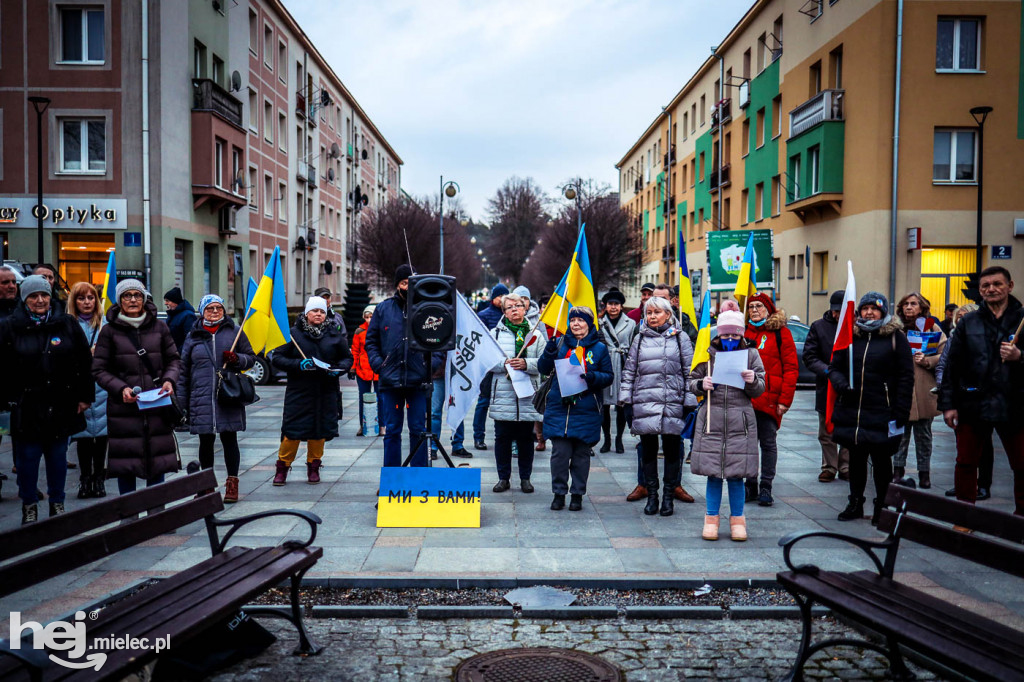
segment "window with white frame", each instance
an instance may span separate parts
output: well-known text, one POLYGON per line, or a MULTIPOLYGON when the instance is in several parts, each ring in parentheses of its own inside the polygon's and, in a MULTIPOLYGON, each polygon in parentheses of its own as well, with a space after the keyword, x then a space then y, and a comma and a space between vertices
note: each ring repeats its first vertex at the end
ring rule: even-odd
POLYGON ((816 145, 808 149, 808 157, 810 176, 810 194, 815 194, 820 192, 820 147, 816 145))
POLYGON ((264 179, 264 190, 263 194, 264 198, 264 215, 267 217, 272 217, 275 203, 272 187, 273 179, 270 174, 265 174, 264 179))
POLYGON ((105 59, 105 21, 103 8, 78 7, 78 8, 60 8, 61 46, 61 61, 65 63, 102 64, 105 59))
POLYGON ((258 130, 258 120, 259 112, 258 97, 257 92, 251 88, 249 90, 249 128, 254 132, 258 130))
POLYGON ((937 23, 936 70, 965 71, 980 70, 981 22, 979 18, 940 18, 937 23))
POLYGON ((241 195, 241 184, 243 180, 241 172, 242 156, 241 150, 236 147, 232 147, 232 175, 230 179, 230 188, 233 194, 241 195))
POLYGON ((60 119, 60 169, 62 173, 102 174, 106 172, 106 123, 104 119, 60 119))
POLYGON ((258 46, 258 40, 259 24, 257 12, 250 8, 249 13, 249 49, 252 54, 257 54, 258 46))
POLYGON ((256 166, 250 166, 248 170, 249 205, 252 210, 258 210, 257 181, 258 172, 256 166))
POLYGON ((279 182, 279 191, 277 197, 275 197, 279 205, 278 213, 280 222, 287 223, 288 217, 287 186, 285 182, 279 182))
POLYGON ((271 142, 273 141, 273 121, 274 115, 272 102, 265 100, 264 103, 264 136, 266 141, 271 142))
POLYGON ((972 129, 937 129, 934 134, 933 171, 933 181, 939 183, 976 183, 976 131, 972 129))
POLYGON ((217 188, 224 188, 223 172, 224 142, 218 139, 215 141, 214 160, 214 183, 217 188))

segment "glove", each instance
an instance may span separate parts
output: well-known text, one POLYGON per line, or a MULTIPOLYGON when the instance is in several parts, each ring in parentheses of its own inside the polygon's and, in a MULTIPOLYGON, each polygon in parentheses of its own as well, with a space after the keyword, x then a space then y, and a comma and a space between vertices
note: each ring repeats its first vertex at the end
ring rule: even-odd
POLYGON ((306 371, 314 371, 317 369, 315 365, 312 360, 307 358, 301 361, 299 366, 301 370, 306 371))
POLYGON ((238 357, 235 351, 227 350, 222 353, 222 363, 229 365, 238 365, 238 357))
POLYGON ((357 375, 354 371, 349 371, 347 374, 347 378, 350 380, 355 380, 357 375))
POLYGON ((335 378, 340 377, 343 372, 340 370, 332 369, 327 371, 327 372, 330 376, 335 378))

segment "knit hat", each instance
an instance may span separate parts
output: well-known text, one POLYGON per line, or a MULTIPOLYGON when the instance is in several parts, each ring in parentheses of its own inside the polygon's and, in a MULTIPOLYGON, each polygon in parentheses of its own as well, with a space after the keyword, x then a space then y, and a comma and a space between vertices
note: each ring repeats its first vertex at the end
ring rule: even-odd
POLYGON ((41 275, 31 275, 23 279, 20 289, 20 293, 22 301, 26 301, 29 296, 34 293, 44 293, 48 296, 52 295, 51 287, 47 279, 41 275))
POLYGON ((879 292, 873 291, 869 291, 861 298, 858 304, 857 309, 859 314, 861 308, 867 305, 874 305, 882 311, 883 317, 888 317, 889 313, 889 306, 888 301, 885 295, 879 292))
POLYGON ((165 293, 164 300, 169 301, 176 304, 181 304, 184 300, 180 287, 174 287, 165 293))
POLYGON ((124 294, 129 291, 139 291, 143 293, 146 298, 150 295, 143 283, 136 279, 130 278, 118 282, 115 291, 117 303, 119 302, 124 294))
POLYGON ((594 324, 594 313, 589 307, 583 306, 575 306, 570 309, 567 320, 571 320, 574 318, 580 318, 585 320, 591 328, 594 324))
POLYGON ((503 284, 499 282, 492 289, 490 293, 490 301, 497 297, 506 295, 510 293, 508 287, 503 284))
POLYGON ((613 287, 602 297, 601 301, 606 304, 612 302, 616 302, 621 305, 625 304, 625 296, 618 288, 613 287))
POLYGON ((735 300, 730 298, 725 300, 721 302, 719 313, 728 311, 732 311, 741 312, 738 304, 735 300))
POLYGON ((743 314, 737 311, 732 310, 728 310, 719 314, 717 322, 717 331, 718 335, 729 334, 737 334, 742 336, 745 331, 745 326, 743 314))
POLYGON ((371 313, 375 312, 376 305, 375 304, 371 304, 366 306, 362 312, 362 316, 365 317, 365 316, 368 312, 371 313))
POLYGON ((750 302, 757 301, 761 302, 766 308, 769 315, 776 313, 776 306, 770 295, 763 293, 759 293, 747 299, 748 306, 750 302))
POLYGON ((394 283, 396 286, 402 281, 407 279, 412 276, 414 272, 411 266, 403 263, 396 268, 394 279, 394 283))
POLYGON ((521 285, 515 288, 512 292, 513 294, 529 299, 531 298, 531 294, 529 289, 525 286, 521 285))
POLYGON ((653 292, 657 286, 653 283, 644 283, 641 287, 641 292, 645 291, 649 291, 653 292))
POLYGON ((209 294, 204 296, 200 299, 198 311, 201 317, 204 311, 207 306, 214 302, 218 303, 224 308, 224 300, 219 296, 215 294, 209 294))
POLYGON ((843 291, 834 291, 830 297, 830 311, 837 312, 841 310, 845 294, 843 291))
POLYGON ((331 296, 331 290, 326 287, 319 287, 313 292, 315 296, 322 297, 331 296))
POLYGON ((327 311, 327 305, 323 298, 316 296, 311 296, 307 301, 304 311, 304 315, 313 310, 320 310, 326 313, 327 311))

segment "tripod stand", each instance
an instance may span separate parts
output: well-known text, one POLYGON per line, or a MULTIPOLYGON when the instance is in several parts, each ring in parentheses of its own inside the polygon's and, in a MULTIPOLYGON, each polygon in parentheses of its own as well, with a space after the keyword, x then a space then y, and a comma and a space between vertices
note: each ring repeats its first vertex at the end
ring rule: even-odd
POLYGON ((428 452, 428 466, 430 465, 429 452, 431 445, 439 451, 450 468, 457 468, 440 442, 439 435, 432 432, 432 405, 433 383, 432 355, 429 351, 423 353, 428 376, 426 407, 426 431, 417 434, 417 439, 401 466, 409 466, 418 449, 426 443, 428 452))

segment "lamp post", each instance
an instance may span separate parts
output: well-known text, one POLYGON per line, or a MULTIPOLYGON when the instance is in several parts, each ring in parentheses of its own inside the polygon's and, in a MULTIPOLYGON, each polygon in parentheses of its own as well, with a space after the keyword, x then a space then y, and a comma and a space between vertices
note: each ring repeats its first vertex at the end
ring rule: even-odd
POLYGON ((439 275, 444 273, 444 231, 443 227, 444 219, 444 210, 443 206, 445 196, 453 199, 460 190, 459 186, 456 182, 452 181, 445 183, 441 175, 440 180, 440 261, 439 275))
POLYGON ((983 210, 983 137, 985 120, 994 108, 990 106, 978 106, 970 109, 970 113, 977 124, 978 132, 977 208, 976 217, 976 261, 974 289, 978 293, 976 300, 980 303, 980 273, 982 269, 982 232, 983 210))
POLYGON ((577 222, 578 232, 582 229, 581 186, 581 179, 577 178, 575 182, 568 183, 561 188, 565 198, 576 203, 578 221, 577 222))
POLYGON ((44 237, 43 186, 43 160, 42 143, 43 115, 52 101, 48 98, 39 96, 29 96, 28 101, 32 103, 37 115, 37 205, 35 210, 37 221, 37 265, 44 263, 44 237))

